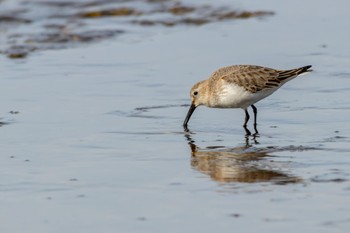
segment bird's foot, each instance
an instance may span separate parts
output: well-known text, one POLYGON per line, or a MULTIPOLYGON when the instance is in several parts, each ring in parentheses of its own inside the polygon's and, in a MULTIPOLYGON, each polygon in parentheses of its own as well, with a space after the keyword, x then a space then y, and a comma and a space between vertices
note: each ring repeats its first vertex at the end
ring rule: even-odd
POLYGON ((245 129, 246 135, 245 136, 247 137, 251 135, 251 133, 249 129, 248 129, 246 125, 243 125, 244 131, 245 129))

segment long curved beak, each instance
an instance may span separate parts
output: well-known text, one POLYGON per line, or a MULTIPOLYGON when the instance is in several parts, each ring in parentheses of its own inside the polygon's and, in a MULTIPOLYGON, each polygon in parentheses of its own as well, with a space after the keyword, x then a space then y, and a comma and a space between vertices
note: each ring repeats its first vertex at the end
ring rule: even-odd
POLYGON ((191 116, 196 108, 196 106, 192 103, 189 109, 186 117, 184 121, 183 126, 186 130, 187 128, 187 124, 189 121, 191 116))

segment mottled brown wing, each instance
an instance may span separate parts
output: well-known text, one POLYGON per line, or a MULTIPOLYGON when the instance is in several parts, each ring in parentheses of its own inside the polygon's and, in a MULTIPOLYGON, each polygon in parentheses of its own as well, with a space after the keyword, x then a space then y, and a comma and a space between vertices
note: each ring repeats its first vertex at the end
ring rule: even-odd
POLYGON ((308 71, 311 66, 307 66, 299 68, 288 70, 275 70, 275 69, 258 66, 244 65, 236 66, 226 67, 222 70, 218 70, 216 74, 218 79, 220 78, 230 83, 234 83, 244 88, 248 91, 255 93, 265 89, 275 88, 279 87, 289 79, 293 78, 303 73, 308 71))
POLYGON ((253 93, 260 91, 267 88, 275 88, 280 86, 281 82, 278 78, 279 72, 276 70, 269 68, 262 67, 258 66, 240 66, 240 69, 235 68, 233 72, 226 70, 225 74, 221 72, 221 77, 219 77, 229 83, 233 83, 240 86, 253 93))

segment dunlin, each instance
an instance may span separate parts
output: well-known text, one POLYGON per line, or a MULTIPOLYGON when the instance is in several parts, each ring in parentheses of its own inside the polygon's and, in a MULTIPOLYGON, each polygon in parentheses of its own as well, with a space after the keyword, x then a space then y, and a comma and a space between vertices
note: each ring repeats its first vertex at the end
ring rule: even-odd
POLYGON ((302 74, 310 71, 311 65, 289 70, 278 70, 270 68, 252 65, 235 65, 231 66, 225 67, 219 69, 212 74, 209 79, 201 81, 194 85, 190 92, 192 103, 182 126, 187 130, 187 125, 193 112, 198 106, 203 105, 213 108, 242 108, 245 112, 245 120, 243 125, 247 135, 251 134, 247 127, 247 124, 250 117, 247 110, 250 105, 252 107, 254 114, 254 128, 256 135, 258 132, 256 127, 257 123, 257 108, 253 105, 257 102, 272 94, 284 84, 294 78, 302 74))

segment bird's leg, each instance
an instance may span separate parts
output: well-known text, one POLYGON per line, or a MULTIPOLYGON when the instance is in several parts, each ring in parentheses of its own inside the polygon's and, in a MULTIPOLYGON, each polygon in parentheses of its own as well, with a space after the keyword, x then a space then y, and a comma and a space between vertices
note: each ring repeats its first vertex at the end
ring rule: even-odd
POLYGON ((251 135, 251 133, 247 127, 247 124, 250 118, 249 114, 246 108, 245 110, 245 121, 243 125, 244 128, 246 132, 246 135, 251 135))
POLYGON ((257 108, 253 105, 250 106, 252 107, 254 114, 254 126, 258 125, 257 124, 257 108))
POLYGON ((245 121, 243 125, 243 127, 247 127, 247 124, 250 118, 249 114, 246 108, 245 110, 245 121))
POLYGON ((257 125, 257 108, 253 105, 250 106, 252 107, 254 114, 254 126, 255 134, 258 134, 257 125))

